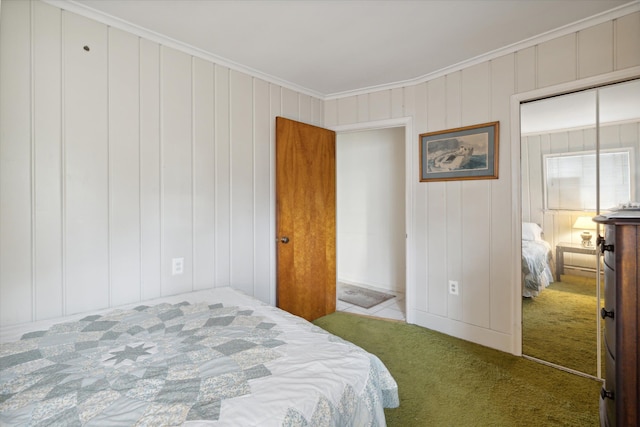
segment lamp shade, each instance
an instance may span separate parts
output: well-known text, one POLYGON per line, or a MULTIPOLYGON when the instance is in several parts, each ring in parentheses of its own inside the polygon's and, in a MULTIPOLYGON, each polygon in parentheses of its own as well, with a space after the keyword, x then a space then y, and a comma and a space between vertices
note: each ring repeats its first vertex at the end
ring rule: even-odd
POLYGON ((586 216, 579 216, 573 225, 574 230, 575 229, 586 230, 595 230, 596 228, 596 224, 592 221, 592 217, 586 216))

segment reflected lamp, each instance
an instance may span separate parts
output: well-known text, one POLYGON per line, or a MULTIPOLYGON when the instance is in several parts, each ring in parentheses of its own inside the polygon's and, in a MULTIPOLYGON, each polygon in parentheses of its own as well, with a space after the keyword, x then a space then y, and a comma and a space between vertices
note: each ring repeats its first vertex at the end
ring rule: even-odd
POLYGON ((580 235, 582 239, 582 247, 592 247, 593 245, 592 240, 592 235, 589 230, 596 230, 596 225, 589 216, 579 216, 573 225, 574 229, 582 230, 582 233, 580 235))

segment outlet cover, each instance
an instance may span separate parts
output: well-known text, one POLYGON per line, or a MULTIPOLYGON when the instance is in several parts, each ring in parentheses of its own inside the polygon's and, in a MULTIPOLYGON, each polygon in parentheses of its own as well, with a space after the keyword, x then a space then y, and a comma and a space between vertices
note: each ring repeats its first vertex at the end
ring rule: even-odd
POLYGON ((459 295, 459 285, 457 281, 449 280, 449 293, 453 295, 459 295))
POLYGON ((184 273, 184 258, 173 258, 172 261, 172 275, 180 275, 184 273))

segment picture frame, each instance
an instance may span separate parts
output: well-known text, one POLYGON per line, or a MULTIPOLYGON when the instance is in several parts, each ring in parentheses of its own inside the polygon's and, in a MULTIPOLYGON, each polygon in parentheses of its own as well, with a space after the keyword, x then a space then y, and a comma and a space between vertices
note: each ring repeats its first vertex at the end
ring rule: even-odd
POLYGON ((445 130, 425 133, 419 135, 420 160, 420 182, 463 180, 498 179, 499 143, 499 121, 492 122, 445 130))

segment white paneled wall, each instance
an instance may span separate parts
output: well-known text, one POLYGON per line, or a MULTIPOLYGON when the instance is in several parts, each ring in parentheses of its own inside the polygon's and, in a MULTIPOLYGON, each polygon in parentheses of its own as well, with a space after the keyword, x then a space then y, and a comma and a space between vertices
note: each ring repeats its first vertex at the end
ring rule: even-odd
POLYGON ((408 274, 415 279, 412 316, 419 324, 492 347, 514 352, 516 287, 511 278, 518 266, 510 266, 514 207, 511 164, 521 141, 511 141, 510 104, 511 95, 640 66, 640 12, 624 16, 417 84, 325 101, 254 78, 185 51, 180 51, 37 1, 4 1, 0 18, 0 325, 43 319, 191 290, 230 285, 273 303, 275 294, 274 209, 273 184, 275 115, 329 127, 411 116, 416 149, 412 157, 411 211, 415 260, 407 261, 416 268, 408 274), (500 120, 499 180, 418 183, 417 134, 495 120, 500 120), (171 258, 184 257, 186 270, 182 276, 171 276, 171 258), (460 296, 448 295, 447 280, 460 281, 460 296))
MULTIPOLYGON (((636 12, 481 63, 417 84, 395 89, 333 99, 325 102, 325 125, 329 127, 406 116, 413 118, 416 145, 412 167, 416 181, 412 190, 415 239, 415 307, 410 307, 418 324, 492 347, 517 353, 516 309, 513 305, 519 289, 512 279, 520 269, 520 265, 512 265, 513 214, 520 201, 513 199, 512 157, 519 155, 520 140, 510 141, 511 129, 510 101, 512 95, 592 77, 640 65, 640 13, 636 12), (418 183, 418 134, 486 122, 500 120, 499 180, 488 180, 418 183), (450 295, 447 290, 448 279, 460 282, 460 296, 450 295)), ((533 203, 541 203, 540 195, 533 194, 530 188, 522 188, 533 203)), ((532 146, 527 156, 540 156, 541 150, 532 146)), ((532 214, 530 207, 523 206, 532 214)))
POLYGON ((232 285, 271 303, 275 301, 273 176, 274 118, 278 115, 318 125, 323 123, 323 101, 255 78, 183 52, 38 1, 3 1, 0 31, 0 324, 9 325, 124 304, 180 292, 232 285), (184 274, 171 275, 171 259, 184 258, 184 274))

